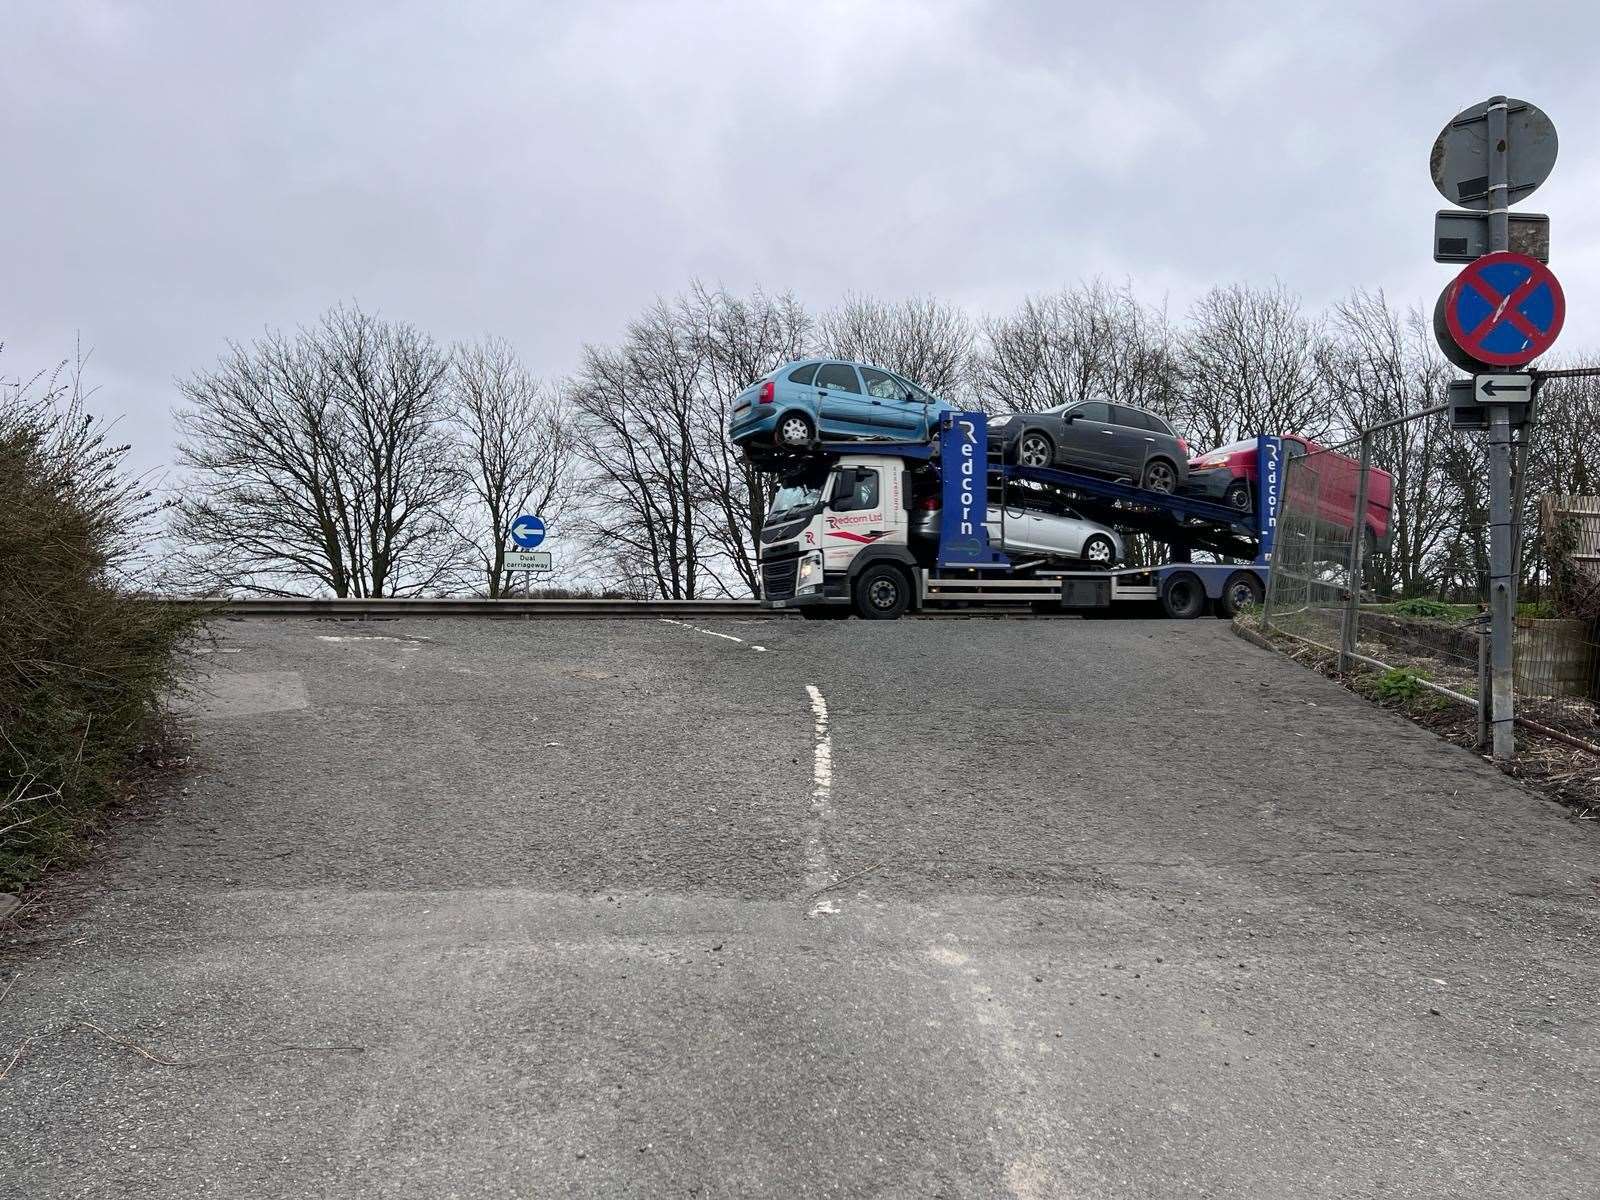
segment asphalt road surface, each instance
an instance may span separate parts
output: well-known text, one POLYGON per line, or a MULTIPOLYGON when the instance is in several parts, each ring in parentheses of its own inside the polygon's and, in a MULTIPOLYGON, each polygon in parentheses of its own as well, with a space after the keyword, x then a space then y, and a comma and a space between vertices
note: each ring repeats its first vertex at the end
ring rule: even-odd
POLYGON ((220 622, 189 717, 195 762, 6 940, 0 1066, 29 1040, 0 1088, 0 1192, 9 1197, 1474 1197, 1600 1196, 1600 868, 1595 827, 1515 787, 1470 755, 1233 636, 1221 622, 938 621, 821 623, 704 620, 700 622, 220 622))

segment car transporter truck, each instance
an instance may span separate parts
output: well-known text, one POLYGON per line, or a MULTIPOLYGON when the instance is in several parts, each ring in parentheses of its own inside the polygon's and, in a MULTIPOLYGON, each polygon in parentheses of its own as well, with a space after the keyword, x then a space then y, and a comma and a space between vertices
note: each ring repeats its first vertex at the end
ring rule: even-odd
POLYGON ((990 457, 986 414, 979 412, 945 412, 932 442, 826 442, 780 466, 784 485, 760 533, 762 604, 815 619, 855 614, 868 619, 893 619, 909 612, 966 607, 1078 612, 1086 616, 1159 611, 1172 618, 1194 618, 1210 608, 1224 618, 1262 599, 1278 521, 1282 484, 1282 445, 1277 437, 1260 437, 1258 485, 1247 510, 1180 494, 1153 493, 1132 483, 1056 467, 1031 467, 990 457), (1119 568, 1038 548, 1040 539, 1023 536, 1018 524, 1039 526, 1064 513, 1143 533, 1168 548, 1166 561, 1156 566, 1119 568), (1220 561, 1193 563, 1194 551, 1208 552, 1220 561))

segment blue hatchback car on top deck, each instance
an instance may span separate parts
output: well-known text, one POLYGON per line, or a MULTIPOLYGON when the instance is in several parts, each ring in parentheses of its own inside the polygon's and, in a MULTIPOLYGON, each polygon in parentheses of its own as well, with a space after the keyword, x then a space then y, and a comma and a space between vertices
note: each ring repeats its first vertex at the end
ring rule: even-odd
POLYGON ((956 409, 898 376, 875 367, 840 360, 808 359, 786 364, 749 386, 735 401, 729 427, 730 439, 753 454, 804 451, 820 440, 870 440, 925 441, 937 430, 941 413, 956 409))

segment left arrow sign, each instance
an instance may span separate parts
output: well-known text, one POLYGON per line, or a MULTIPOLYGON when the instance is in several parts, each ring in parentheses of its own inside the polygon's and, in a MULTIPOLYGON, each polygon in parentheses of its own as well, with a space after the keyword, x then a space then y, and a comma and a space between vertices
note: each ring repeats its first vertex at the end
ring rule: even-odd
POLYGON ((1475 396, 1478 403, 1491 402, 1507 403, 1527 400, 1531 392, 1532 378, 1528 375, 1481 375, 1474 378, 1475 396))
POLYGON ((532 515, 521 515, 512 524, 510 530, 511 539, 516 546, 522 549, 531 549, 538 546, 544 539, 546 531, 545 523, 540 517, 532 515))

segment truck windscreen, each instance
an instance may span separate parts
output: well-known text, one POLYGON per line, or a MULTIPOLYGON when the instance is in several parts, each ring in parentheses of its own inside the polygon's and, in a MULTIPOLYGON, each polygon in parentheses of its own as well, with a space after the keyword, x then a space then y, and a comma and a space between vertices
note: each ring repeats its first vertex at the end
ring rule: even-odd
POLYGON ((768 519, 784 518, 796 515, 819 504, 827 475, 823 473, 788 479, 784 481, 775 495, 768 510, 768 519))

